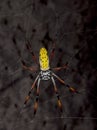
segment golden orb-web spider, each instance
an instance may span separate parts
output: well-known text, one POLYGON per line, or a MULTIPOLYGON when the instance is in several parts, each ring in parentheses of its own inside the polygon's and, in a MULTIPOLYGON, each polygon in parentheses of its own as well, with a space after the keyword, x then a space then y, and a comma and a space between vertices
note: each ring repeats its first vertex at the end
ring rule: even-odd
MULTIPOLYGON (((37 86, 36 99, 34 105, 34 113, 35 115, 38 107, 39 91, 39 87, 41 79, 42 80, 50 80, 50 78, 52 82, 54 87, 54 90, 56 94, 58 106, 62 112, 62 105, 59 94, 58 95, 58 90, 55 82, 54 77, 57 79, 63 84, 67 87, 68 87, 71 92, 78 93, 78 91, 72 87, 68 85, 65 84, 64 80, 63 80, 53 72, 53 70, 57 70, 66 69, 67 68, 67 64, 63 65, 65 66, 53 68, 51 70, 49 63, 49 58, 48 53, 46 49, 47 48, 41 47, 43 48, 40 48, 39 55, 39 59, 40 71, 39 73, 35 79, 32 85, 31 89, 28 93, 28 94, 25 99, 24 105, 26 105, 29 100, 32 97, 30 96, 32 91, 36 84, 37 82, 37 86)), ((33 52, 31 46, 31 44, 29 43, 25 45, 27 46, 27 48, 30 52, 34 61, 37 63, 36 57, 33 52)), ((22 60, 21 60, 23 68, 31 71, 35 71, 37 69, 34 67, 30 67, 26 66, 25 62, 22 60)), ((54 45, 51 52, 50 57, 50 62, 54 54, 55 50, 55 43, 54 45)))

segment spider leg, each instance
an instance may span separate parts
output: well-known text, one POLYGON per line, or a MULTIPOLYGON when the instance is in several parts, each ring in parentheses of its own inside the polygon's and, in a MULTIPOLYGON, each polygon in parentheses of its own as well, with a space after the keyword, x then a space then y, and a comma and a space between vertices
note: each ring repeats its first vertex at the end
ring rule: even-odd
POLYGON ((63 111, 62 108, 62 103, 60 99, 60 96, 59 96, 57 87, 55 81, 53 77, 51 77, 53 85, 54 85, 54 90, 56 94, 57 98, 58 107, 60 108, 61 112, 63 111))
POLYGON ((52 50, 50 56, 50 63, 51 63, 55 53, 55 41, 54 41, 52 50))
POLYGON ((37 93, 34 105, 34 114, 35 116, 38 106, 39 95, 40 89, 39 88, 40 82, 40 78, 38 80, 37 87, 37 91, 36 95, 37 93))
POLYGON ((33 66, 30 67, 26 66, 25 62, 23 61, 25 60, 21 60, 22 65, 23 69, 25 69, 31 71, 37 71, 37 67, 35 66, 31 67, 33 66))
POLYGON ((35 80, 33 84, 32 85, 31 89, 28 93, 28 94, 25 99, 24 104, 25 106, 29 100, 31 97, 32 96, 30 96, 33 89, 34 88, 37 81, 39 77, 39 75, 38 75, 35 80))
POLYGON ((66 84, 65 84, 64 80, 63 80, 58 76, 54 73, 51 74, 55 77, 63 84, 67 87, 68 87, 71 92, 75 93, 79 93, 76 89, 66 84))
POLYGON ((37 59, 32 50, 31 43, 30 45, 29 40, 26 45, 26 47, 31 54, 32 56, 32 58, 36 64, 38 64, 37 61, 37 59))
POLYGON ((64 69, 66 69, 68 67, 68 63, 67 62, 64 66, 60 67, 56 67, 51 70, 53 70, 58 71, 64 69))

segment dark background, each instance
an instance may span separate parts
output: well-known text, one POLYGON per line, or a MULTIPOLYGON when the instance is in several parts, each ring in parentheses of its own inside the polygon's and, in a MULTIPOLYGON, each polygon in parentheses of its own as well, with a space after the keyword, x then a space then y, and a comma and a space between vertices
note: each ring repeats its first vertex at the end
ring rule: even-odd
POLYGON ((43 0, 0 0, 0 130, 51 130, 97 130, 97 99, 96 95, 97 87, 97 76, 96 69, 97 64, 96 60, 97 42, 97 4, 96 0, 43 0), (27 40, 31 43, 33 51, 38 59, 39 49, 44 46, 48 49, 49 55, 51 51, 53 46, 53 39, 56 43, 56 48, 55 55, 52 62, 51 67, 61 66, 67 62, 69 63, 69 68, 55 73, 58 75, 68 84, 72 86, 78 90, 81 94, 72 94, 65 86, 61 84, 56 80, 57 86, 59 91, 63 106, 63 112, 62 114, 57 106, 57 100, 54 92, 52 83, 49 81, 45 82, 45 81, 40 84, 40 88, 39 105, 38 110, 35 117, 33 115, 33 104, 35 100, 36 89, 32 92, 32 97, 27 106, 20 115, 19 111, 19 107, 22 107, 24 102, 25 97, 30 89, 33 82, 39 71, 32 73, 28 71, 22 69, 20 57, 30 66, 36 66, 36 65, 26 47, 25 44, 27 40), (17 108, 15 104, 18 104, 18 108, 17 108))

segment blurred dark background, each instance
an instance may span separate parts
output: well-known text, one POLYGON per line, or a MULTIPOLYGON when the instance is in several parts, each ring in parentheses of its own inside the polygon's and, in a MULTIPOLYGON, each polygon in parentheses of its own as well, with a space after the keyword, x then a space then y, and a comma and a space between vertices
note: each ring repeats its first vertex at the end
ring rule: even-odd
POLYGON ((97 91, 97 64, 96 60, 97 44, 97 0, 90 1, 92 0, 59 0, 61 1, 55 0, 0 0, 0 130, 38 130, 42 129, 47 130, 51 129, 52 130, 97 130, 97 91), (31 72, 22 69, 21 58, 25 61, 28 66, 36 66, 36 65, 31 56, 25 45, 28 40, 32 47, 32 49, 38 60, 39 52, 40 48, 44 46, 47 48, 49 55, 51 51, 53 46, 53 40, 56 44, 55 53, 51 64, 51 68, 56 67, 62 66, 68 62, 69 68, 55 73, 58 75, 68 84, 78 90, 81 94, 74 94, 69 91, 65 86, 61 84, 56 80, 56 82, 62 102, 63 106, 63 112, 62 114, 57 106, 57 101, 56 96, 53 89, 53 84, 49 81, 45 82, 41 82, 40 87, 39 105, 38 110, 35 117, 33 115, 33 104, 35 100, 36 88, 32 93, 31 99, 20 115, 19 108, 22 107, 25 99, 25 97, 30 89, 33 82, 39 71, 31 73, 31 72), (15 105, 18 104, 18 107, 15 105))

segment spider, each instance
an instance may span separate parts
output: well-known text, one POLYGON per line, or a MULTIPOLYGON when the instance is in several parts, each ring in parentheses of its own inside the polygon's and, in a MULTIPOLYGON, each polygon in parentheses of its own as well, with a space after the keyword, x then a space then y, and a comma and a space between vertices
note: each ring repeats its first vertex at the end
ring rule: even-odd
MULTIPOLYGON (((47 49, 44 47, 40 48, 39 55, 39 61, 40 71, 36 77, 32 85, 31 89, 28 93, 28 94, 25 98, 24 104, 25 106, 31 97, 31 93, 34 88, 37 82, 36 99, 34 105, 34 114, 35 116, 38 106, 39 95, 40 89, 39 90, 40 86, 40 81, 42 80, 44 81, 51 80, 53 84, 54 90, 54 91, 56 94, 57 100, 57 104, 59 108, 61 111, 61 112, 63 111, 62 106, 62 102, 61 102, 57 87, 55 81, 55 79, 53 78, 55 78, 64 85, 68 88, 69 88, 70 91, 74 93, 78 93, 78 91, 72 87, 66 84, 65 83, 63 79, 62 79, 53 72, 53 70, 58 71, 62 69, 66 69, 68 64, 63 65, 65 66, 53 68, 51 70, 50 66, 49 61, 51 61, 53 56, 54 56, 55 48, 55 43, 54 45, 51 52, 50 57, 48 55, 47 49)), ((27 48, 30 52, 34 61, 37 63, 37 61, 36 57, 33 52, 31 46, 30 42, 29 44, 28 42, 26 45, 27 48)), ((23 68, 28 70, 33 71, 38 70, 34 67, 30 67, 26 66, 25 62, 22 60, 21 59, 22 66, 23 68)))

